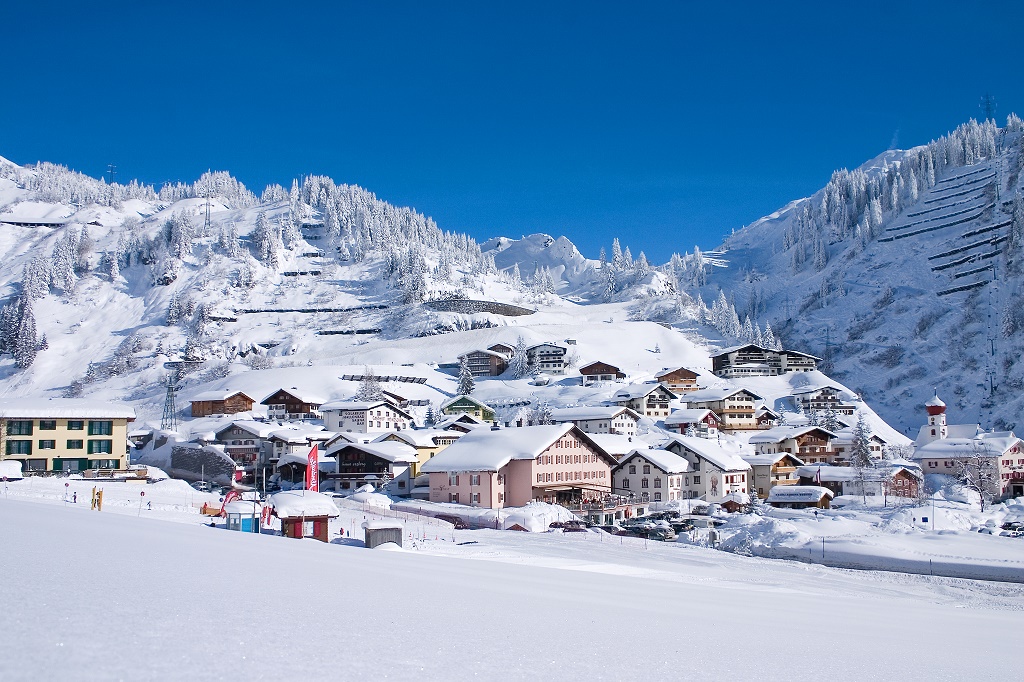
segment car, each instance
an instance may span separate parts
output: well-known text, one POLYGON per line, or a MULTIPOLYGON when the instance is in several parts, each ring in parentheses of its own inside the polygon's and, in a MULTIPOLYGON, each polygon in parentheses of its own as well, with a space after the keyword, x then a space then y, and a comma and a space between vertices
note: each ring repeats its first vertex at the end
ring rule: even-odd
POLYGON ((209 482, 203 481, 197 481, 190 484, 194 489, 201 492, 213 492, 213 487, 209 482))
POLYGON ((659 527, 651 530, 648 534, 649 539, 669 542, 677 540, 677 534, 670 528, 659 527))
POLYGON ((439 514, 434 517, 452 524, 456 530, 462 530, 470 528, 460 517, 454 515, 444 514, 439 514))

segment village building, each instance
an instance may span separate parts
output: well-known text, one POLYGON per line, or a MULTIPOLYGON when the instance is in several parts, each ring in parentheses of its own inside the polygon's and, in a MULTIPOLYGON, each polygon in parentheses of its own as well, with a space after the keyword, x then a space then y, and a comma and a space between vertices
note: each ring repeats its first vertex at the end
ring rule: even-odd
POLYGON ((626 454, 638 449, 651 449, 650 444, 633 436, 621 434, 604 434, 590 433, 589 436, 602 450, 613 457, 616 461, 620 461, 626 454))
MULTIPOLYGON (((301 450, 290 450, 281 454, 275 461, 274 470, 279 480, 282 485, 286 483, 294 490, 296 486, 300 487, 305 484, 309 458, 310 448, 305 448, 301 450)), ((336 470, 336 459, 319 451, 317 460, 318 466, 318 483, 322 481, 336 470)))
POLYGON ((856 406, 847 402, 847 391, 835 385, 827 385, 823 386, 808 386, 792 389, 792 396, 804 412, 818 411, 824 412, 830 409, 837 414, 852 416, 855 412, 856 406))
POLYGON ((755 422, 758 429, 770 429, 777 425, 781 417, 780 413, 776 412, 765 405, 761 405, 755 412, 755 422))
POLYGON ((690 369, 683 367, 666 369, 655 375, 655 379, 667 388, 677 394, 682 392, 686 392, 698 390, 697 380, 698 374, 690 369))
POLYGON ((385 485, 391 493, 400 496, 408 496, 412 489, 412 480, 419 474, 420 462, 415 448, 403 442, 383 441, 379 442, 352 444, 342 444, 329 450, 326 455, 337 460, 334 472, 327 475, 326 479, 334 481, 335 490, 339 492, 351 492, 364 485, 369 484, 378 487, 385 485))
MULTIPOLYGON (((404 443, 414 448, 417 454, 418 464, 421 465, 459 439, 463 434, 459 431, 428 428, 426 429, 406 429, 381 435, 373 442, 397 442, 404 443)), ((418 475, 418 467, 415 470, 418 475)))
POLYGON ((191 416, 195 418, 223 414, 234 414, 252 411, 255 401, 243 392, 230 389, 207 391, 196 394, 191 401, 191 416))
POLYGON ((385 399, 367 401, 334 401, 320 405, 320 412, 326 429, 330 431, 375 434, 406 429, 414 424, 413 417, 403 409, 385 399))
POLYGON ((792 485, 788 486, 777 486, 771 489, 766 502, 773 507, 797 509, 812 508, 830 508, 834 493, 825 487, 800 485, 792 485))
POLYGON ((286 389, 280 389, 263 399, 260 404, 267 406, 268 410, 268 418, 272 420, 290 420, 319 419, 321 415, 319 411, 324 400, 318 396, 301 391, 295 387, 286 389))
POLYGON ((501 354, 507 359, 511 359, 515 351, 514 347, 501 343, 497 343, 487 347, 487 350, 501 354))
POLYGON ((590 385, 601 382, 611 382, 626 378, 626 375, 617 367, 603 362, 597 361, 584 366, 579 369, 582 378, 582 382, 584 386, 590 385))
POLYGON ((460 361, 464 358, 473 376, 497 376, 503 373, 508 367, 508 357, 501 353, 490 350, 475 350, 458 357, 460 361))
POLYGON ((80 399, 19 399, 0 401, 0 425, 3 447, 0 460, 15 460, 21 463, 24 474, 50 472, 75 473, 88 470, 128 470, 128 424, 136 419, 134 408, 123 404, 80 399))
POLYGON ((868 497, 883 497, 918 498, 923 480, 921 472, 915 469, 898 465, 889 466, 885 465, 857 468, 847 466, 807 465, 798 468, 799 485, 812 485, 826 487, 836 495, 844 495, 868 497))
POLYGON ((495 413, 494 409, 469 395, 461 395, 451 398, 440 405, 440 412, 445 415, 467 414, 485 422, 493 422, 495 419, 495 413))
POLYGON ((331 498, 321 493, 310 490, 292 490, 279 492, 269 496, 267 502, 271 509, 271 515, 280 519, 282 536, 293 538, 312 538, 325 543, 329 541, 329 520, 339 516, 339 510, 331 498))
POLYGON ((565 361, 567 348, 552 344, 538 344, 527 349, 527 355, 528 365, 536 371, 556 375, 564 375, 566 368, 565 361))
MULTIPOLYGON (((833 455, 828 461, 833 464, 844 464, 850 462, 853 445, 853 429, 847 426, 837 430, 831 444, 833 455)), ((868 440, 871 460, 876 461, 881 460, 887 445, 886 441, 876 434, 872 433, 868 440)))
POLYGON ((636 412, 626 407, 614 407, 596 406, 594 407, 578 407, 557 409, 551 410, 551 420, 557 423, 573 423, 587 434, 615 434, 631 436, 636 435, 639 416, 636 412))
POLYGON ((721 426, 721 420, 712 410, 704 408, 687 408, 672 411, 664 421, 665 429, 684 435, 692 435, 705 438, 712 438, 717 437, 721 426))
POLYGON ((684 475, 690 471, 690 464, 687 459, 669 451, 656 449, 635 449, 625 456, 612 472, 613 493, 641 502, 661 502, 685 499, 688 495, 684 482, 684 475))
POLYGON ((437 421, 432 428, 440 430, 451 431, 456 431, 460 433, 468 433, 477 429, 489 429, 492 425, 479 419, 468 413, 455 413, 437 421))
POLYGON ((808 464, 830 462, 835 454, 830 446, 836 434, 820 427, 807 425, 808 426, 778 426, 750 436, 749 443, 755 447, 757 453, 763 455, 779 453, 788 453, 794 455, 804 462, 808 464))
POLYGON ((798 468, 804 464, 802 460, 787 452, 777 452, 769 454, 742 455, 743 459, 751 466, 751 474, 750 495, 756 495, 762 499, 766 498, 772 489, 778 485, 796 485, 800 483, 798 468))
POLYGON ((639 415, 649 417, 657 420, 667 417, 670 412, 669 403, 678 397, 660 383, 644 383, 642 384, 632 384, 617 391, 611 401, 617 405, 629 408, 639 415))
POLYGON ((611 469, 617 462, 600 448, 588 435, 572 424, 530 426, 511 429, 477 430, 467 434, 423 465, 419 470, 429 474, 430 501, 494 508, 523 506, 533 500, 560 503, 606 495, 611 491, 611 469))
POLYGON ((993 480, 991 493, 996 500, 1024 496, 1024 443, 1012 432, 984 432, 978 424, 948 425, 946 421, 946 405, 937 395, 925 403, 928 421, 920 430, 914 445, 914 453, 911 458, 920 466, 923 474, 942 474, 957 477, 962 463, 977 457, 985 468, 984 473, 993 480))
POLYGON ((724 431, 760 430, 757 413, 763 402, 763 398, 750 390, 742 388, 709 388, 695 391, 685 395, 688 408, 711 410, 721 420, 719 428, 724 431))
POLYGON ((748 493, 751 466, 736 453, 708 439, 684 436, 672 436, 662 448, 687 459, 689 463, 689 473, 684 475, 683 485, 690 499, 698 498, 713 503, 722 503, 732 493, 748 493))
POLYGON ((725 378, 739 378, 753 376, 776 376, 792 372, 806 372, 815 370, 820 358, 792 350, 776 350, 762 347, 756 344, 746 344, 725 349, 712 357, 713 373, 717 376, 725 378))
POLYGON ((249 420, 236 420, 214 432, 214 442, 223 446, 224 453, 234 461, 238 467, 254 467, 261 463, 269 461, 270 457, 270 450, 265 444, 271 433, 280 428, 279 424, 271 424, 249 420))

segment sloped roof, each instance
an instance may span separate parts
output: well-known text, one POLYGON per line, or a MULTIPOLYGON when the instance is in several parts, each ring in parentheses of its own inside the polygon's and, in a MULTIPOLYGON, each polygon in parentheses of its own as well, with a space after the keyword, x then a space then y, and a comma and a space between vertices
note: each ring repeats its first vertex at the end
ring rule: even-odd
POLYGON ((669 374, 680 372, 686 372, 694 375, 694 377, 699 376, 699 373, 694 370, 688 368, 684 366, 680 366, 678 367, 666 368, 657 373, 655 376, 658 379, 669 374))
POLYGON ((649 444, 635 437, 622 434, 588 434, 589 438, 599 447, 605 452, 613 457, 618 458, 635 449, 644 449, 652 447, 649 444))
MULTIPOLYGON (((580 368, 579 369, 580 374, 587 374, 589 369, 598 365, 602 365, 617 374, 625 376, 623 372, 618 367, 602 361, 594 361, 580 368)), ((598 374, 608 373, 606 372, 595 372, 598 374)))
POLYGON ((717 401, 725 399, 738 393, 745 392, 749 394, 756 400, 763 400, 763 397, 746 388, 732 387, 734 388, 705 388, 685 394, 686 403, 717 401))
POLYGON ((752 444, 759 444, 778 443, 788 439, 796 438, 816 430, 825 433, 831 438, 835 438, 836 434, 819 426, 808 425, 804 426, 778 426, 762 431, 751 436, 748 442, 752 444))
POLYGON ((392 463, 396 462, 413 463, 419 461, 415 448, 406 443, 402 443, 394 441, 376 441, 368 443, 343 444, 336 448, 332 448, 328 454, 334 456, 343 451, 351 449, 359 450, 370 454, 392 463))
POLYGON ((247 395, 244 391, 229 389, 220 389, 218 390, 204 391, 196 394, 191 398, 191 402, 206 401, 222 401, 227 399, 236 395, 242 395, 252 402, 254 399, 247 395))
POLYGON ((216 436, 219 440, 224 432, 232 428, 238 428, 259 438, 268 438, 273 431, 283 428, 278 424, 273 424, 248 420, 235 420, 214 432, 216 436))
POLYGON ((324 401, 323 397, 310 393, 296 387, 291 387, 287 388, 279 388, 273 391, 260 401, 260 404, 266 405, 270 403, 266 402, 279 393, 284 392, 295 398, 300 402, 308 404, 322 405, 324 401))
POLYGON ((498 471, 512 460, 527 460, 535 458, 560 438, 573 431, 584 441, 590 439, 573 425, 567 424, 529 426, 516 428, 490 429, 478 429, 467 434, 425 463, 421 468, 422 472, 498 471))
POLYGON ((0 401, 0 418, 11 419, 37 419, 58 418, 107 419, 124 418, 133 421, 136 417, 135 409, 125 404, 84 399, 69 399, 59 398, 41 399, 19 398, 0 401))
POLYGON ((674 398, 678 397, 660 383, 635 383, 618 390, 614 395, 613 400, 631 400, 644 397, 657 390, 666 392, 674 398))
MULTIPOLYGON (((710 409, 704 408, 687 408, 672 411, 669 416, 664 419, 665 426, 693 423, 703 420, 709 414, 714 414, 710 409)), ((717 415, 715 415, 715 420, 720 421, 717 415)))
POLYGON ((442 411, 453 404, 461 400, 467 400, 472 403, 483 409, 493 412, 495 410, 484 403, 469 395, 458 395, 449 399, 442 403, 439 409, 442 411))
POLYGON ((620 406, 582 406, 584 407, 563 408, 551 410, 551 417, 554 421, 563 422, 579 420, 612 419, 625 411, 636 420, 640 417, 634 411, 628 408, 620 406))
POLYGON ((947 437, 916 447, 911 459, 918 460, 929 458, 968 458, 977 454, 984 457, 998 457, 1013 447, 1021 444, 1021 439, 1017 437, 1011 432, 993 432, 991 433, 982 433, 972 438, 947 437))
POLYGON ((292 518, 326 516, 333 517, 339 516, 339 511, 332 498, 318 492, 307 490, 281 491, 269 496, 267 502, 274 510, 275 515, 281 518, 292 518))
POLYGON ((427 448, 436 446, 435 438, 438 437, 450 438, 455 437, 461 437, 461 432, 432 428, 426 429, 404 429, 399 431, 382 434, 372 442, 383 442, 396 437, 414 447, 422 447, 427 448))
POLYGON ((750 471, 751 465, 736 453, 725 449, 712 440, 696 437, 671 435, 667 442, 675 442, 700 456, 718 468, 724 471, 750 471))
POLYGON ((690 464, 688 460, 674 453, 665 450, 649 448, 651 449, 634 449, 621 458, 620 463, 616 468, 620 469, 634 456, 638 456, 643 458, 661 470, 668 474, 673 474, 682 473, 690 471, 690 464))
POLYGON ((803 461, 791 453, 783 452, 753 455, 747 454, 742 454, 741 457, 752 466, 758 466, 773 465, 788 457, 796 461, 798 466, 803 465, 803 461))

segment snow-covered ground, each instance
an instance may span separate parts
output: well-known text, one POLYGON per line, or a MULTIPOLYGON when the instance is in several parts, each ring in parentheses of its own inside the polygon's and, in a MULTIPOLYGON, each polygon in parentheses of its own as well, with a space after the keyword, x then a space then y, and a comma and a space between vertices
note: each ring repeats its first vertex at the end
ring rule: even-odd
POLYGON ((1014 585, 836 569, 738 556, 702 548, 584 534, 454 531, 455 540, 419 541, 417 550, 376 552, 349 540, 330 544, 231 532, 190 524, 172 523, 0 497, 5 552, 0 553, 1 624, 10 643, 0 661, 0 679, 535 679, 539 677, 581 680, 704 676, 793 680, 827 673, 831 679, 900 678, 925 679, 1005 675, 1016 657, 1008 639, 1024 628, 1024 588, 1014 585))

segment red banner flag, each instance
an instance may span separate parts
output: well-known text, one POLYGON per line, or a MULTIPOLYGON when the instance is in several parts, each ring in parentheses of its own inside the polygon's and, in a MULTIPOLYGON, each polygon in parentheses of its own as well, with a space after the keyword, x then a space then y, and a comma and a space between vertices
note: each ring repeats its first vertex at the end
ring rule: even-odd
POLYGON ((239 492, 235 490, 232 490, 227 493, 223 499, 222 506, 220 511, 220 515, 223 516, 225 512, 226 505, 236 499, 240 499, 241 496, 239 492))
POLYGON ((305 489, 313 491, 319 491, 318 451, 318 447, 315 443, 309 452, 307 464, 305 483, 305 489))

